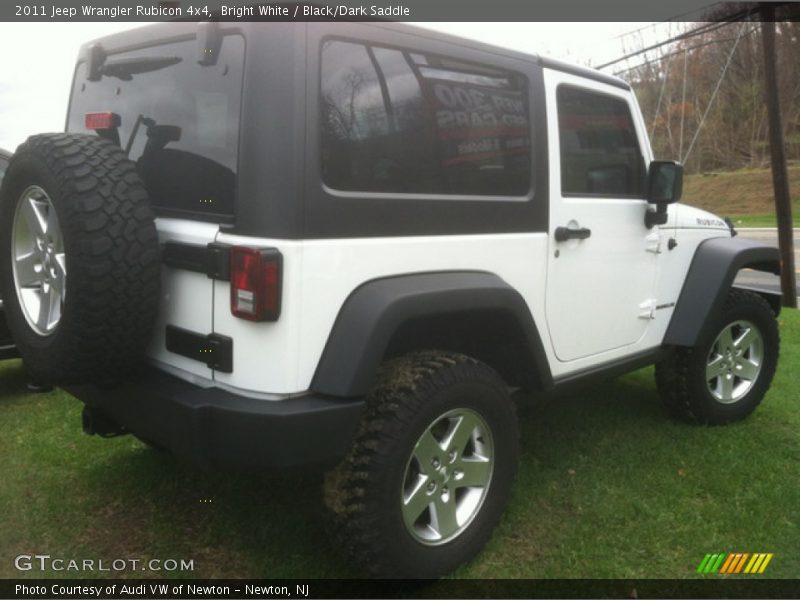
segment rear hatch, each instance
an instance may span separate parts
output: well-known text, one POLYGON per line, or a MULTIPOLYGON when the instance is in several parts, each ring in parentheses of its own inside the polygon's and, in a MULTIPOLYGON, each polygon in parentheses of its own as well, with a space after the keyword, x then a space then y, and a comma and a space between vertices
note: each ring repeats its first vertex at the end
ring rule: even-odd
MULTIPOLYGON (((87 113, 113 113, 112 128, 96 130, 97 135, 107 137, 127 150, 147 188, 157 217, 157 226, 162 247, 190 245, 200 249, 216 240, 221 224, 233 222, 234 216, 244 52, 244 38, 238 34, 222 36, 214 58, 210 60, 196 40, 197 24, 174 24, 150 27, 106 38, 84 47, 75 73, 66 130, 77 133, 93 133, 86 126, 87 113)), ((206 363, 167 349, 167 326, 196 334, 199 339, 214 332, 213 311, 214 281, 207 273, 166 266, 162 267, 162 297, 158 323, 148 354, 151 359, 179 375, 213 379, 214 371, 206 363)))

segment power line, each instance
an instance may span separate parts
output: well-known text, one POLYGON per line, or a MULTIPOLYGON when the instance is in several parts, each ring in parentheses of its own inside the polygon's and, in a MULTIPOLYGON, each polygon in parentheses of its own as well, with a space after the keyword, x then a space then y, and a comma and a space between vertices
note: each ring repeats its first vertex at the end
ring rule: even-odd
POLYGON ((687 20, 684 18, 690 15, 701 14, 707 14, 710 8, 723 3, 718 1, 716 2, 712 2, 702 7, 679 14, 663 21, 641 27, 620 34, 611 39, 618 39, 641 32, 647 29, 654 28, 660 25, 687 20))
POLYGON ((657 104, 653 119, 650 136, 651 140, 654 136, 657 123, 657 119, 659 114, 665 90, 669 72, 670 63, 667 61, 657 104))
MULTIPOLYGON (((684 53, 684 51, 690 51, 711 45, 715 45, 727 42, 735 41, 738 37, 725 37, 727 38, 714 39, 685 48, 680 49, 637 64, 633 66, 614 72, 615 77, 651 64, 661 62, 668 58, 684 53)), ((744 38, 758 31, 758 26, 755 26, 744 34, 744 38)))
POLYGON ((715 21, 701 26, 684 33, 679 34, 661 42, 654 44, 623 56, 614 60, 595 67, 599 70, 605 68, 666 45, 679 41, 692 38, 713 31, 733 22, 741 21, 758 12, 759 8, 749 8, 730 15, 719 21, 715 21))
POLYGON ((730 52, 719 79, 715 87, 706 109, 703 115, 692 140, 686 153, 680 161, 685 164, 697 139, 708 114, 714 102, 715 98, 731 62, 740 41, 743 36, 744 30, 744 26, 742 26, 734 44, 730 52))
POLYGON ((684 125, 685 120, 686 94, 687 69, 688 65, 688 52, 684 49, 684 62, 683 75, 682 88, 681 111, 680 131, 679 140, 679 151, 678 156, 682 156, 683 147, 684 125))

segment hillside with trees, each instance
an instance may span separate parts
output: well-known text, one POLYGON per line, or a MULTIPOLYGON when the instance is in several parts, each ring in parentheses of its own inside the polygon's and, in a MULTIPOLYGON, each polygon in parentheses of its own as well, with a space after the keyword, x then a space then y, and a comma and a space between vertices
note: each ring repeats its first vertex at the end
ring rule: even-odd
MULTIPOLYGON (((729 23, 681 23, 687 37, 638 56, 635 67, 615 71, 632 84, 640 102, 656 156, 660 158, 682 160, 685 164, 687 174, 769 167, 767 113, 764 96, 764 62, 759 22, 745 21, 729 23)), ((800 22, 777 22, 776 44, 779 87, 787 155, 791 164, 800 162, 800 22)))

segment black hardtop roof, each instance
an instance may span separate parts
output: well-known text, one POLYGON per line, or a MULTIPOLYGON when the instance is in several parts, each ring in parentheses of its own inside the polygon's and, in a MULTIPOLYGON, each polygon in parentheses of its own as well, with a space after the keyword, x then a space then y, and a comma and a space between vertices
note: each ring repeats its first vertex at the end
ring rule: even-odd
MULTIPOLYGON (((629 84, 622 79, 590 68, 553 59, 534 54, 525 53, 409 24, 384 21, 370 21, 361 24, 382 28, 391 29, 485 52, 539 63, 543 67, 569 73, 625 89, 630 90, 629 84)), ((79 61, 83 59, 89 47, 94 44, 100 44, 107 53, 115 53, 127 51, 151 45, 156 42, 175 41, 189 39, 195 36, 198 22, 172 21, 144 26, 98 38, 87 42, 82 45, 79 56, 79 61)), ((239 31, 246 35, 254 35, 264 23, 258 22, 219 22, 224 31, 239 31)), ((306 25, 296 22, 281 24, 288 27, 306 25)), ((329 23, 332 28, 336 28, 336 23, 329 23)))

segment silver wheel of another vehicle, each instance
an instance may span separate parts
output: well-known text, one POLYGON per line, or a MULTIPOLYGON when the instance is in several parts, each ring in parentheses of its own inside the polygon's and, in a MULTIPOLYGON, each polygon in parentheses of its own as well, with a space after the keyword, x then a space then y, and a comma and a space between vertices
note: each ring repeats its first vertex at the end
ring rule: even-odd
POLYGON ((66 292, 66 260, 62 233, 56 211, 50 198, 43 188, 34 185, 27 188, 21 195, 15 211, 12 236, 12 263, 14 284, 23 314, 31 328, 40 335, 47 336, 55 330, 60 320, 66 292))
POLYGON ((411 535, 423 544, 434 545, 445 543, 461 534, 479 511, 490 486, 494 464, 494 444, 490 428, 479 414, 469 409, 455 409, 445 413, 435 420, 419 438, 406 467, 401 499, 403 519, 411 535))
POLYGON ((706 369, 706 380, 709 391, 713 397, 722 403, 728 404, 736 402, 748 393, 760 374, 764 356, 764 340, 759 330, 753 322, 742 320, 738 320, 725 327, 717 337, 708 355, 706 369))

